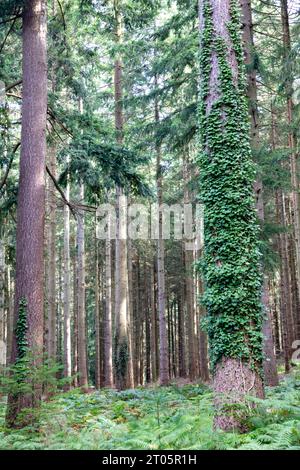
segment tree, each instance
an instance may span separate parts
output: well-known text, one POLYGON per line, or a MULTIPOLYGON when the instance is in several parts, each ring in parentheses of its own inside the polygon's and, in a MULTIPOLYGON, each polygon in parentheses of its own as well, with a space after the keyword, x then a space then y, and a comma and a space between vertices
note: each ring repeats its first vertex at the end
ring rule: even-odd
MULTIPOLYGON (((253 30, 253 25, 251 5, 251 1, 247 0, 240 0, 241 6, 244 48, 244 52, 247 75, 247 95, 249 103, 249 114, 251 127, 250 134, 251 147, 253 152, 259 152, 260 148, 259 129, 259 121, 256 73, 257 75, 256 65, 257 59, 255 53, 253 30)), ((264 344, 263 342, 264 352, 264 379, 267 386, 278 386, 278 378, 272 330, 269 300, 269 291, 267 279, 265 273, 263 273, 263 283, 262 302, 264 309, 265 318, 263 324, 264 344)), ((257 177, 254 185, 256 201, 256 207, 259 220, 263 225, 265 217, 263 191, 263 187, 261 179, 257 177)))
MULTIPOLYGON (((44 304, 44 260, 43 256, 44 246, 45 186, 44 180, 46 155, 47 78, 46 43, 46 0, 28 0, 23 10, 23 26, 22 30, 23 46, 23 79, 21 151, 17 208, 16 276, 15 297, 14 328, 18 325, 19 314, 23 314, 24 320, 23 326, 18 329, 19 335, 14 334, 11 358, 11 363, 14 364, 24 357, 28 349, 34 353, 33 359, 35 364, 41 363, 43 348, 44 304)), ((16 426, 16 418, 20 411, 26 408, 38 406, 41 396, 41 384, 35 384, 33 394, 20 393, 16 395, 10 394, 8 400, 7 425, 16 426)))
MULTIPOLYGON (((116 189, 117 220, 116 223, 116 241, 115 245, 116 251, 115 261, 116 265, 115 278, 115 307, 116 311, 115 332, 115 362, 116 384, 117 388, 121 390, 125 389, 127 382, 131 380, 128 376, 129 368, 129 356, 130 352, 128 322, 128 281, 127 258, 127 200, 122 187, 118 185, 116 189)), ((115 63, 114 80, 115 102, 115 123, 117 143, 122 146, 123 140, 123 133, 124 119, 123 115, 122 64, 119 51, 115 63)), ((113 0, 116 40, 117 46, 121 46, 123 32, 121 4, 121 0, 113 0)))
POLYGON ((242 425, 231 409, 245 402, 247 394, 263 397, 262 366, 262 309, 260 301, 261 279, 259 270, 258 231, 253 204, 252 187, 254 176, 254 169, 251 160, 242 49, 239 31, 239 13, 236 1, 222 3, 222 11, 218 0, 204 0, 200 5, 201 57, 200 125, 201 147, 200 161, 201 175, 201 199, 204 206, 204 231, 205 243, 203 269, 206 284, 203 299, 207 309, 207 327, 210 344, 210 357, 213 370, 213 382, 216 409, 215 425, 224 430, 241 429, 242 425))

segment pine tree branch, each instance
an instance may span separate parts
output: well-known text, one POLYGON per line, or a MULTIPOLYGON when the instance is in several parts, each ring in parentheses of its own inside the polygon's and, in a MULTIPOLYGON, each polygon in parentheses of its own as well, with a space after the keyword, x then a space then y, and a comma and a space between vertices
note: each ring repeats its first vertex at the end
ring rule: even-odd
POLYGON ((69 207, 71 212, 75 219, 76 221, 77 219, 76 214, 74 208, 74 206, 69 202, 64 193, 60 187, 56 179, 52 173, 51 172, 48 166, 46 164, 46 171, 50 177, 57 191, 58 191, 62 198, 65 204, 69 207))
POLYGON ((12 154, 7 166, 5 173, 2 180, 0 184, 0 191, 1 193, 2 189, 6 183, 13 161, 14 157, 14 155, 18 149, 20 145, 20 142, 18 142, 15 146, 12 152, 12 154))
POLYGON ((15 17, 9 28, 1 45, 0 46, 0 55, 6 43, 7 39, 13 28, 15 24, 16 20, 16 19, 15 17))

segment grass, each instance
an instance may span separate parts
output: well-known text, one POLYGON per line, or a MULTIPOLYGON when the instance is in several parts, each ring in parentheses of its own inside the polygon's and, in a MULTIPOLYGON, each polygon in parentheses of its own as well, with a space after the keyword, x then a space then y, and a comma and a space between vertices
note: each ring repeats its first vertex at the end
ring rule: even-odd
POLYGON ((49 402, 43 403, 39 412, 39 423, 20 430, 9 430, 5 428, 5 400, 0 402, 0 449, 19 450, 55 450, 106 450, 145 449, 149 450, 170 449, 193 449, 206 450, 239 449, 261 450, 268 449, 300 449, 300 371, 289 376, 278 387, 268 390, 266 400, 258 401, 256 409, 249 418, 248 423, 250 431, 246 434, 216 432, 212 427, 213 412, 212 401, 212 394, 209 388, 201 384, 186 385, 181 387, 174 385, 164 388, 147 388, 118 392, 110 390, 103 390, 88 394, 82 394, 79 390, 58 394, 49 402))

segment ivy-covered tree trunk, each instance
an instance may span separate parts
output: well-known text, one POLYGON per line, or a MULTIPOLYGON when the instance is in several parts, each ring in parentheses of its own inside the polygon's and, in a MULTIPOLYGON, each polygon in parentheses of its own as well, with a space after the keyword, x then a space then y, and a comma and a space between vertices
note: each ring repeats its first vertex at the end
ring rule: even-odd
POLYGON ((201 261, 206 285, 203 300, 207 310, 207 327, 210 345, 210 358, 213 371, 213 384, 215 395, 215 426, 224 430, 243 429, 243 412, 247 394, 263 397, 262 366, 262 323, 260 254, 258 248, 258 231, 253 200, 253 185, 255 174, 250 148, 247 104, 245 96, 245 81, 242 46, 240 34, 240 19, 237 0, 204 0, 200 3, 201 61, 200 118, 201 150, 199 159, 201 182, 201 199, 204 206, 204 234, 205 240, 204 259, 201 261))
MULTIPOLYGON (((244 45, 244 58, 247 69, 247 91, 250 120, 250 129, 251 145, 253 152, 258 152, 260 148, 259 127, 259 117, 257 99, 256 60, 253 33, 253 24, 252 17, 251 0, 240 0, 242 16, 243 37, 244 45)), ((263 323, 263 334, 264 338, 263 342, 264 360, 264 379, 267 386, 278 386, 278 378, 274 345, 269 300, 269 290, 266 275, 264 275, 262 297, 262 302, 264 309, 265 317, 263 323)), ((263 225, 265 217, 263 187, 261 179, 257 178, 254 186, 256 201, 256 207, 259 220, 263 225)))
MULTIPOLYGON (((45 178, 46 144, 47 91, 46 24, 46 0, 27 0, 23 12, 23 63, 22 116, 21 150, 17 207, 16 264, 16 276, 14 328, 18 327, 15 331, 12 348, 11 363, 16 363, 20 358, 25 356, 28 348, 33 354, 34 365, 38 366, 42 362, 44 323, 44 230, 45 208, 45 178)), ((33 384, 33 393, 25 393, 9 394, 8 401, 7 424, 11 426, 18 426, 16 419, 20 411, 26 408, 35 407, 39 404, 41 396, 41 383, 33 384)))

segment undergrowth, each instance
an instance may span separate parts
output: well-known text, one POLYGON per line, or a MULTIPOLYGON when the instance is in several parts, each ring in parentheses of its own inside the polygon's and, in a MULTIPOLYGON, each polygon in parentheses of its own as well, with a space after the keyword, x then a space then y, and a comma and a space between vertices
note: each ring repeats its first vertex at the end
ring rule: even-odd
POLYGON ((281 383, 279 387, 267 390, 267 398, 263 401, 258 401, 257 406, 250 417, 248 424, 250 431, 246 434, 216 432, 212 427, 212 394, 209 388, 200 384, 180 387, 175 385, 165 388, 148 388, 118 392, 110 390, 103 390, 88 394, 84 394, 77 390, 57 395, 50 401, 43 403, 40 412, 39 423, 20 430, 9 430, 5 428, 5 399, 0 402, 1 415, 0 420, 0 449, 20 450, 25 449, 56 449, 60 450, 73 449, 95 450, 132 449, 198 449, 202 450, 243 449, 261 450, 268 449, 300 449, 300 373, 296 372, 281 383))

